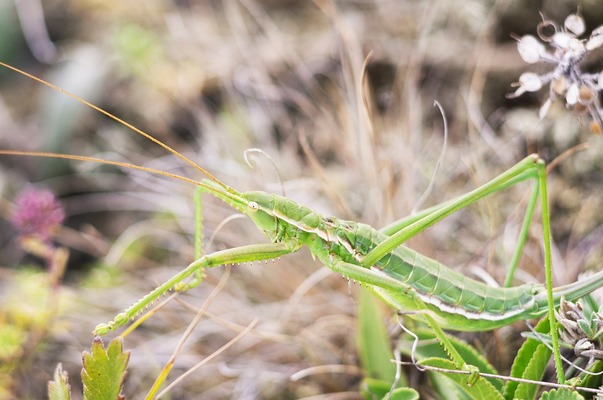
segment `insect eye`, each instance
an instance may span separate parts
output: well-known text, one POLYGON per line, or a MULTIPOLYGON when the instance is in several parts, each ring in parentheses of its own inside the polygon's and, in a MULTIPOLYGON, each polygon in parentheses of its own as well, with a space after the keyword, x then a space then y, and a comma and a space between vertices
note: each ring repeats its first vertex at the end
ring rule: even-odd
POLYGON ((252 210, 251 211, 255 212, 259 210, 259 206, 257 202, 253 202, 253 201, 248 203, 248 207, 252 210))

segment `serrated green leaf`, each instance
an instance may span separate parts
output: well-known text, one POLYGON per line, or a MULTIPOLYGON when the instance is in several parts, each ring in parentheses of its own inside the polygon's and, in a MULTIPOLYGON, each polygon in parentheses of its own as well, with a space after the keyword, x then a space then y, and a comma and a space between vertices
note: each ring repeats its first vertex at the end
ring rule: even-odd
POLYGON ((70 386, 68 382, 68 375, 66 371, 63 371, 61 362, 56 367, 54 374, 54 380, 48 382, 48 390, 49 400, 70 400, 71 398, 70 386))
POLYGON ((84 400, 114 400, 118 399, 124 380, 127 366, 129 360, 130 352, 123 352, 123 341, 119 337, 112 340, 105 351, 102 340, 98 337, 93 340, 91 353, 83 352, 83 360, 82 379, 84 390, 84 400))
MULTIPOLYGON (((522 378, 537 381, 542 379, 548 362, 551 356, 552 352, 547 346, 541 343, 537 347, 530 359, 528 364, 523 372, 522 378)), ((521 382, 518 386, 516 392, 515 390, 514 398, 518 398, 527 400, 535 398, 539 388, 538 385, 525 383, 521 382)))
POLYGON ((580 394, 573 390, 567 389, 555 389, 548 392, 543 393, 539 400, 584 400, 584 397, 580 395, 580 394))
MULTIPOLYGON (((471 375, 462 374, 437 372, 442 374, 455 383, 458 388, 473 399, 478 400, 487 399, 498 400, 502 400, 503 398, 500 392, 488 381, 482 378, 478 379, 473 385, 469 386, 467 383, 471 375)), ((457 369, 453 362, 447 359, 433 357, 435 358, 428 358, 421 361, 421 365, 453 370, 457 370, 457 369)))
MULTIPOLYGON (((514 360, 511 371, 510 376, 517 378, 525 378, 524 374, 532 358, 538 347, 542 345, 542 343, 536 339, 528 338, 520 348, 514 360)), ((503 392, 504 398, 507 400, 511 400, 516 398, 516 392, 520 382, 508 381, 505 385, 503 392)), ((534 330, 539 333, 546 334, 550 329, 547 317, 538 323, 534 330)))
POLYGON ((382 312, 373 295, 366 289, 362 288, 360 295, 358 314, 359 327, 358 332, 358 345, 360 361, 365 373, 365 377, 388 382, 393 382, 396 371, 396 366, 390 361, 393 356, 393 351, 390 345, 389 339, 382 318, 382 312))

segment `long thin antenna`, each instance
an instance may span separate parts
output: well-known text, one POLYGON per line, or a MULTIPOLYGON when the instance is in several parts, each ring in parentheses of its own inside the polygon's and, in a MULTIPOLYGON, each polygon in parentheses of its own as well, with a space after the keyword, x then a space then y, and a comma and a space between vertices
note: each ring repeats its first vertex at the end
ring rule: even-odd
MULTIPOLYGON (((103 109, 62 88, 17 68, 0 61, 0 65, 11 70, 64 94, 110 118, 151 141, 173 154, 197 170, 229 192, 236 192, 236 191, 218 179, 209 172, 185 156, 158 139, 127 122, 103 109)), ((100 162, 92 158, 87 161, 100 162)), ((45 156, 50 157, 52 153, 46 153, 45 156)), ((68 158, 66 157, 56 157, 61 155, 55 155, 55 158, 68 158)), ((112 162, 104 162, 108 164, 112 164, 112 162)), ((25 151, 22 155, 27 155, 25 151)), ((42 156, 42 152, 37 156, 42 156)), ((130 164, 129 167, 135 167, 130 164)), ((18 153, 11 153, 17 155, 18 153)), ((12 154, 10 153, 3 153, 6 154, 12 154)))
POLYGON ((129 163, 85 156, 66 154, 47 152, 24 151, 12 150, 0 150, 0 155, 9 155, 35 157, 54 158, 97 163, 116 166, 143 171, 171 178, 178 179, 185 182, 203 187, 213 192, 217 192, 216 188, 199 181, 176 174, 152 168, 129 163))

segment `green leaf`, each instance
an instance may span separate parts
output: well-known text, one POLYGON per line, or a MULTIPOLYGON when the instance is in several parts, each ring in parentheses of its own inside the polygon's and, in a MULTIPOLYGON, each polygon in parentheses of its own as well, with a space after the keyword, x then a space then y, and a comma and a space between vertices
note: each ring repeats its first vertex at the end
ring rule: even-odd
POLYGON ((413 389, 411 388, 396 388, 391 394, 389 398, 389 400, 419 400, 420 398, 419 393, 413 389))
MULTIPOLYGON (((469 386, 468 382, 471 376, 467 374, 462 374, 438 372, 445 375, 445 376, 456 384, 457 388, 472 398, 478 400, 485 399, 502 400, 503 398, 501 394, 490 382, 480 377, 473 385, 469 386)), ((453 362, 444 358, 433 357, 422 360, 421 364, 425 366, 430 366, 444 369, 457 370, 457 369, 453 362)))
POLYGON ((116 338, 111 341, 106 350, 101 339, 96 337, 92 344, 91 353, 84 352, 83 359, 82 379, 84 390, 84 400, 114 400, 118 399, 122 388, 128 362, 130 356, 130 352, 123 352, 123 342, 121 338, 116 338))
POLYGON ((388 393, 391 388, 391 383, 382 380, 369 378, 364 378, 361 382, 360 387, 360 391, 364 399, 369 400, 377 399, 381 399, 388 393))
POLYGON ((54 380, 48 382, 48 390, 49 400, 70 400, 71 398, 70 386, 68 382, 68 376, 67 372, 62 370, 62 365, 63 364, 59 363, 56 368, 54 374, 54 380))
POLYGON ((568 389, 563 388, 557 390, 555 389, 548 392, 543 393, 539 400, 584 400, 584 397, 575 391, 568 389))
MULTIPOLYGON (((452 335, 448 335, 449 340, 466 363, 477 367, 481 372, 493 374, 499 374, 496 370, 475 348, 464 341, 452 335)), ((445 351, 439 343, 434 340, 435 338, 431 330, 427 329, 418 329, 416 333, 420 341, 417 347, 415 355, 418 361, 429 357, 448 358, 445 351)), ((485 378, 501 393, 503 385, 500 380, 492 378, 485 378)), ((406 350, 409 356, 411 346, 402 346, 402 351, 406 350)))
POLYGON ((599 374, 603 369, 603 361, 598 360, 593 363, 594 364, 587 369, 593 374, 587 374, 582 377, 582 381, 580 386, 591 388, 596 388, 600 387, 603 383, 603 377, 599 374))
MULTIPOLYGON (((534 363, 530 367, 530 363, 540 346, 545 346, 539 341, 532 338, 528 338, 519 350, 513 363, 510 375, 511 377, 531 379, 527 377, 529 376, 533 377, 537 375, 534 363), (526 371, 529 367, 531 371, 526 371)), ((517 392, 519 386, 519 382, 512 381, 508 381, 504 388, 503 395, 506 400, 511 400, 518 397, 517 392)), ((536 332, 546 334, 549 332, 549 326, 548 319, 546 318, 539 322, 535 329, 536 332)), ((542 357, 546 355, 541 353, 546 351, 544 350, 540 350, 541 354, 538 356, 542 357)), ((541 375, 535 379, 539 379, 543 376, 541 375)), ((550 357, 551 352, 549 351, 548 357, 550 357)))
POLYGON ((368 400, 380 400, 385 398, 389 392, 390 396, 388 400, 419 400, 419 393, 415 390, 411 388, 397 388, 390 392, 392 383, 386 381, 367 378, 361 382, 361 392, 364 398, 368 400))
POLYGON ((581 319, 577 321, 577 323, 578 327, 585 333, 588 338, 592 338, 596 332, 596 324, 594 328, 590 325, 593 321, 588 321, 581 319))
MULTIPOLYGON (((376 300, 369 290, 362 288, 360 295, 360 300, 358 312, 359 329, 358 330, 358 347, 361 364, 365 372, 365 377, 388 382, 393 382, 396 371, 396 365, 390 361, 393 357, 393 352, 384 324, 382 316, 382 312, 376 300)), ((400 385, 406 386, 405 379, 400 385)))
MULTIPOLYGON (((531 357, 523 373, 522 378, 526 379, 535 380, 537 381, 542 379, 548 362, 551 356, 552 352, 547 346, 541 343, 531 357)), ((538 385, 526 383, 520 383, 515 391, 514 398, 518 398, 527 400, 535 398, 539 388, 538 385)))
POLYGON ((470 400, 470 396, 460 389, 456 383, 443 374, 435 372, 428 372, 430 381, 434 390, 438 395, 439 398, 444 398, 447 400, 470 400))

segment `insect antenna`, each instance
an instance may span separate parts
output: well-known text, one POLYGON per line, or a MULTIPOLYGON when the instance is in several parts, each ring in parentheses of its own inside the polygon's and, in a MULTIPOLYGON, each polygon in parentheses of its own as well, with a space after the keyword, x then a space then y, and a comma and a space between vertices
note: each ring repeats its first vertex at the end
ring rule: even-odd
MULTIPOLYGON (((10 150, 0 150, 0 155, 9 155, 35 157, 54 158, 97 163, 101 164, 118 166, 120 167, 138 170, 171 178, 180 180, 190 184, 201 186, 213 192, 217 192, 216 188, 199 181, 187 177, 153 168, 147 167, 125 162, 104 159, 93 157, 77 155, 45 152, 10 150)), ((228 191, 228 186, 224 185, 217 181, 223 187, 228 191)))
MULTIPOLYGON (((208 178, 230 193, 238 193, 238 192, 218 179, 208 171, 200 166, 190 159, 156 138, 122 119, 74 94, 53 84, 17 68, 0 61, 0 65, 29 78, 50 88, 66 95, 106 116, 160 146, 176 156, 203 174, 208 178)), ((97 162, 101 162, 101 159, 97 159, 77 156, 68 156, 54 153, 18 152, 3 151, 0 154, 6 154, 60 158, 85 161, 97 162)), ((147 167, 142 167, 127 163, 123 163, 120 166, 142 170, 147 167)), ((162 171, 148 169, 146 171, 160 174, 166 176, 173 175, 162 171)), ((118 162, 102 160, 104 164, 120 165, 118 162)), ((175 175, 171 177, 183 180, 188 180, 181 176, 175 175)), ((189 183, 200 184, 199 182, 190 179, 189 183)), ((209 188, 207 185, 200 185, 209 188)))

